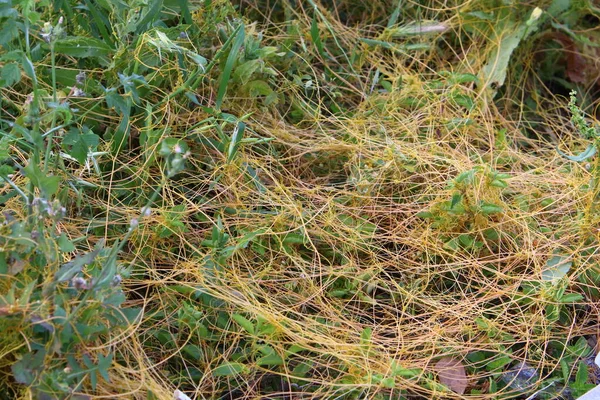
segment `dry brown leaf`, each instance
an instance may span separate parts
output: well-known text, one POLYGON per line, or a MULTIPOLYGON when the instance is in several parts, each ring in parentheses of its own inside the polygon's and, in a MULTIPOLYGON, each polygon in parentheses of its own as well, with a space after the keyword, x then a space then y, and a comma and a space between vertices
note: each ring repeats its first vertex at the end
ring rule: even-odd
POLYGON ((448 387, 453 391, 459 394, 464 394, 468 384, 468 382, 464 366, 460 360, 450 357, 444 357, 436 363, 435 368, 439 378, 440 382, 448 387))
POLYGON ((572 38, 561 32, 554 32, 551 37, 563 46, 564 52, 566 56, 567 65, 566 72, 567 76, 572 82, 579 83, 584 83, 586 80, 586 60, 579 50, 578 47, 572 38))

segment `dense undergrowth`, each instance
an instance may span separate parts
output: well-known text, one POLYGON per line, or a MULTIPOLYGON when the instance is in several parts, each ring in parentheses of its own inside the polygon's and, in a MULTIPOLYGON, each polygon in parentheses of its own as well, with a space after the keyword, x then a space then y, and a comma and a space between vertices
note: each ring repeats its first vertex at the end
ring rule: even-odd
POLYGON ((595 117, 598 109, 598 7, 585 0, 513 1, 205 0, 114 0, 56 1, 0 0, 0 165, 2 214, 0 237, 0 397, 24 399, 102 398, 171 399, 175 389, 194 399, 262 399, 575 398, 593 387, 599 374, 592 361, 597 352, 599 283, 598 267, 600 162, 595 152, 600 143, 595 117))

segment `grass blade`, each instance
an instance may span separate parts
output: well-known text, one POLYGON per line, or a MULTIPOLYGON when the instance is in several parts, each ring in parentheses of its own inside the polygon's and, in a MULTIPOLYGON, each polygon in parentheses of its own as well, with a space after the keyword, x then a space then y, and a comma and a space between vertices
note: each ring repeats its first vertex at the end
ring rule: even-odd
POLYGON ((242 23, 240 30, 239 28, 227 58, 225 66, 222 73, 218 90, 216 100, 216 109, 220 110, 227 88, 235 62, 237 59, 238 54, 244 42, 245 38, 245 28, 242 23))

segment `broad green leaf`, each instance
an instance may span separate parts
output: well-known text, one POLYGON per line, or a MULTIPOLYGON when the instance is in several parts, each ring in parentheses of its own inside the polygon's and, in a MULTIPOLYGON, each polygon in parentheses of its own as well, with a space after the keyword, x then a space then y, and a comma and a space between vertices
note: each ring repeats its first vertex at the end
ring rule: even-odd
POLYGON ((246 365, 239 363, 227 362, 220 365, 212 371, 213 376, 218 377, 234 376, 239 374, 246 370, 246 365))
POLYGON ((60 235, 60 236, 57 241, 59 248, 62 252, 71 252, 75 250, 75 247, 73 243, 69 240, 64 232, 60 235))
POLYGON ((56 274, 54 278, 56 282, 61 282, 68 281, 81 271, 84 266, 93 262, 96 257, 100 251, 100 246, 90 252, 81 256, 76 257, 73 261, 68 262, 62 266, 56 274))
POLYGON ((453 194, 450 205, 450 209, 454 209, 454 207, 462 201, 462 197, 463 197, 461 193, 457 193, 453 194))
POLYGON ((507 69, 513 53, 522 40, 537 30, 537 28, 541 21, 540 19, 536 19, 529 24, 522 22, 516 20, 514 10, 510 9, 505 12, 499 12, 497 21, 494 26, 495 36, 489 42, 491 47, 486 64, 481 71, 488 87, 492 85, 495 90, 504 85, 507 73, 507 69))
POLYGON ((21 71, 19 67, 19 64, 15 62, 11 62, 4 65, 0 71, 0 87, 9 87, 19 82, 21 78, 21 71))
POLYGON ((138 34, 142 33, 150 28, 155 20, 159 18, 161 10, 163 4, 163 0, 152 0, 145 9, 143 16, 136 24, 135 33, 138 34))
POLYGON ((55 44, 55 50, 57 54, 62 54, 78 58, 86 58, 95 57, 103 59, 107 59, 109 54, 115 50, 104 41, 89 37, 67 37, 69 38, 59 39, 55 44))
POLYGON ((272 352, 264 356, 259 358, 256 362, 257 365, 262 366, 274 366, 283 365, 284 361, 281 356, 274 351, 272 351, 272 352))
POLYGON ((311 370, 312 366, 312 363, 304 362, 302 362, 296 366, 292 371, 291 374, 296 377, 301 377, 299 378, 305 377, 307 373, 311 370))
POLYGON ((564 277, 569 271, 572 265, 572 261, 569 261, 568 257, 557 255, 555 255, 547 261, 546 266, 542 272, 542 279, 545 281, 555 281, 560 279, 564 277))
POLYGON ((504 188, 508 187, 508 184, 503 180, 498 179, 494 179, 490 184, 490 186, 492 186, 500 188, 504 188))
POLYGON ((579 293, 569 293, 564 295, 558 300, 562 303, 573 303, 578 302, 583 300, 583 295, 579 293))
POLYGON ((65 136, 63 140, 63 145, 70 145, 71 147, 67 153, 82 164, 86 161, 89 151, 95 149, 99 143, 99 136, 89 131, 83 134, 77 129, 71 129, 65 136))
POLYGON ((251 321, 250 321, 241 315, 239 314, 233 314, 231 318, 235 321, 250 334, 253 335, 255 334, 255 330, 254 326, 251 321))
POLYGON ((263 60, 258 59, 254 60, 250 60, 243 63, 237 66, 233 74, 233 78, 237 83, 245 84, 250 81, 252 74, 260 68, 262 61, 263 60))
POLYGON ((41 170, 38 165, 30 161, 27 166, 23 168, 23 170, 34 186, 40 189, 45 198, 48 199, 57 192, 59 185, 60 177, 56 176, 46 176, 41 170))
POLYGON ((4 46, 9 43, 19 35, 19 32, 17 22, 13 19, 9 19, 2 22, 2 27, 0 30, 0 46, 4 46))
POLYGON ((191 359, 196 360, 201 360, 204 356, 204 352, 201 347, 196 345, 191 344, 187 344, 189 345, 185 345, 182 349, 182 352, 188 355, 191 359))
POLYGON ((484 215, 488 215, 497 213, 501 213, 503 212, 503 208, 502 207, 492 203, 482 202, 479 207, 481 211, 484 215))

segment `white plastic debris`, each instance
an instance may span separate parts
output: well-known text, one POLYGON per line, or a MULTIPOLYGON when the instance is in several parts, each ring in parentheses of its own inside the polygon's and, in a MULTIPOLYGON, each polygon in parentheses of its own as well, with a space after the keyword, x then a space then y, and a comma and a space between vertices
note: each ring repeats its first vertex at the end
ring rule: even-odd
POLYGON ((190 400, 192 399, 179 390, 175 390, 174 395, 174 400, 190 400))
POLYGON ((600 385, 592 389, 582 396, 577 399, 579 400, 600 400, 600 385))

